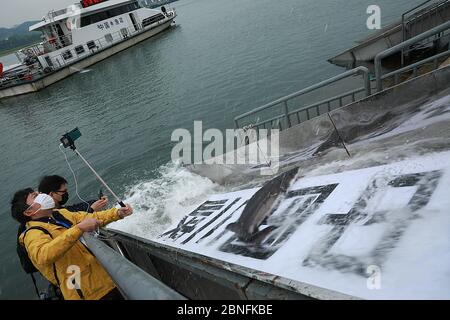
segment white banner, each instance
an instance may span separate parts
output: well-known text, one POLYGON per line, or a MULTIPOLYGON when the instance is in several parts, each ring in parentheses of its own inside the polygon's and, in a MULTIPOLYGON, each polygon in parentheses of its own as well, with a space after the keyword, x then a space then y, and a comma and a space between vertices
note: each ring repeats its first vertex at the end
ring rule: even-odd
POLYGON ((247 217, 241 217, 247 202, 259 189, 253 189, 213 196, 154 241, 285 278, 307 283, 362 298, 375 299, 450 299, 450 152, 443 152, 387 165, 316 177, 298 178, 288 190, 285 197, 274 212, 255 227, 262 238, 243 241, 238 238, 237 234, 225 228, 239 219, 250 226, 254 212, 246 212, 247 217))

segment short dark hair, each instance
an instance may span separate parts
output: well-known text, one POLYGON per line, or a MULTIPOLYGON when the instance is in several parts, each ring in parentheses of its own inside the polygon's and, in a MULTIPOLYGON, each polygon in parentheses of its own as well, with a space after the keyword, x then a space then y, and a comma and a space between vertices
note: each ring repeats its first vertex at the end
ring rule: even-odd
POLYGON ((24 213, 29 206, 28 206, 26 202, 28 195, 34 192, 35 191, 31 188, 25 188, 27 189, 20 190, 15 193, 12 200, 11 201, 11 212, 12 218, 13 218, 21 224, 26 224, 29 220, 30 222, 31 218, 25 215, 24 214, 24 213))
POLYGON ((63 184, 67 184, 67 181, 62 177, 57 175, 53 175, 51 176, 44 176, 41 180, 38 187, 38 191, 41 193, 49 194, 50 192, 54 192, 58 191, 63 184))

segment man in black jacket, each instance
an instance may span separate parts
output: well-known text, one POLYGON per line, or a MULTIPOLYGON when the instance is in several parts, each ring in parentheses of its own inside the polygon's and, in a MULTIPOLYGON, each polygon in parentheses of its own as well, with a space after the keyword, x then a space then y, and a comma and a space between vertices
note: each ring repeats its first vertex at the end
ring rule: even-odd
POLYGON ((92 213, 93 212, 100 211, 106 207, 108 203, 107 197, 103 197, 98 200, 91 200, 86 202, 88 203, 83 202, 69 206, 65 206, 69 198, 67 186, 67 181, 63 177, 56 175, 42 177, 40 182, 38 188, 39 193, 43 193, 47 194, 51 196, 55 202, 57 208, 64 208, 72 212, 76 212, 80 211, 92 213))

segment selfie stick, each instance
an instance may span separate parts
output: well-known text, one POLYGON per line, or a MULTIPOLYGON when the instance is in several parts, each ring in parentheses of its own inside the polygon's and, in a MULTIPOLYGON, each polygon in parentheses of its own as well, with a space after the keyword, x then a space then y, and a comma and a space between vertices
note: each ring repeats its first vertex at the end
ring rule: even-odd
POLYGON ((62 145, 66 148, 70 147, 80 158, 94 174, 96 177, 105 187, 113 196, 121 207, 126 207, 122 200, 118 197, 101 177, 89 163, 81 154, 76 148, 74 141, 80 137, 81 137, 81 133, 77 127, 76 129, 75 129, 68 133, 64 134, 60 141, 61 141, 62 145))

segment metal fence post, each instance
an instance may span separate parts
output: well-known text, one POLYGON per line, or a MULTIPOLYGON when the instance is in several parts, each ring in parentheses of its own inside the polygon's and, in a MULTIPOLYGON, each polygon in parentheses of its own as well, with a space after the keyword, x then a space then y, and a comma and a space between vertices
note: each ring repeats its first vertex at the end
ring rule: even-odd
POLYGON ((420 41, 430 37, 446 30, 450 28, 450 20, 449 22, 444 23, 421 34, 399 44, 393 47, 381 52, 376 55, 375 60, 375 68, 377 91, 379 92, 383 90, 382 75, 383 77, 382 64, 382 59, 383 59, 396 53, 407 47, 412 45, 420 41))
POLYGON ((284 111, 286 119, 286 124, 287 128, 290 128, 291 126, 290 118, 289 117, 288 106, 287 101, 284 101, 284 111))
POLYGON ((356 75, 362 75, 364 78, 364 87, 366 92, 366 96, 371 95, 371 88, 369 74, 369 70, 365 67, 361 66, 354 69, 350 70, 338 75, 296 92, 289 95, 276 100, 270 103, 240 115, 234 118, 235 125, 238 127, 238 120, 242 119, 246 117, 254 115, 265 110, 277 106, 278 108, 280 104, 284 104, 283 109, 284 109, 283 113, 279 116, 280 118, 285 117, 286 119, 286 126, 291 128, 292 124, 290 118, 288 105, 288 101, 292 99, 326 86, 348 77, 356 75))

